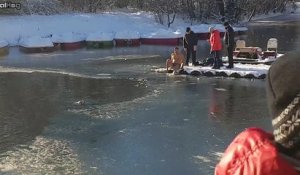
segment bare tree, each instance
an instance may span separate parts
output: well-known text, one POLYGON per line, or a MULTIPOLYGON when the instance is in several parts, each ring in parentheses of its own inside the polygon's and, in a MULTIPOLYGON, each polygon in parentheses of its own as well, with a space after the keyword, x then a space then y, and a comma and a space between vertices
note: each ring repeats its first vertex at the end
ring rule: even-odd
MULTIPOLYGON (((281 12, 285 11, 288 4, 293 2, 293 0, 49 0, 45 1, 41 0, 14 0, 14 2, 20 2, 22 6, 21 10, 9 9, 0 10, 0 14, 36 14, 47 15, 59 13, 72 12, 94 13, 115 8, 126 8, 130 7, 138 10, 149 11, 153 13, 159 23, 167 25, 169 28, 174 22, 175 18, 179 16, 185 19, 190 20, 191 24, 195 21, 206 22, 210 20, 224 21, 225 20, 235 23, 246 19, 251 20, 255 15, 266 14, 276 12, 281 12)), ((0 2, 6 2, 6 0, 0 0, 0 2)))
POLYGON ((178 11, 178 0, 171 0, 167 1, 163 0, 149 0, 144 4, 145 10, 153 11, 156 16, 157 21, 162 24, 164 24, 164 19, 166 16, 166 23, 168 27, 174 22, 176 15, 178 11))

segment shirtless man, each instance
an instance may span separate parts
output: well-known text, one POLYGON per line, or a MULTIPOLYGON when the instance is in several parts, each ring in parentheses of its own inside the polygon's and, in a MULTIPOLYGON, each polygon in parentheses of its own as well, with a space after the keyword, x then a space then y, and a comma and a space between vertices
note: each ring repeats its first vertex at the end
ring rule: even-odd
POLYGON ((173 70, 174 72, 174 73, 179 70, 182 69, 183 69, 184 63, 185 62, 184 55, 180 52, 178 47, 176 47, 175 46, 174 51, 171 55, 171 58, 169 59, 167 59, 166 63, 166 67, 167 71, 169 70, 173 70))

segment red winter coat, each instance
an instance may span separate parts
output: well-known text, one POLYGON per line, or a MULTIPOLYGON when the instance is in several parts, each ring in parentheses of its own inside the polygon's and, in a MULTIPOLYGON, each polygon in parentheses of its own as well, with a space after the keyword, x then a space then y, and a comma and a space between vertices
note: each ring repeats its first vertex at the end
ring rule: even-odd
POLYGON ((210 41, 209 39, 211 47, 211 51, 218 51, 222 50, 222 45, 220 37, 220 32, 217 30, 213 30, 213 31, 210 35, 210 41))
POLYGON ((215 175, 300 175, 295 169, 277 150, 273 142, 273 136, 258 128, 250 128, 245 131, 239 134, 232 142, 226 150, 221 160, 215 169, 215 175))

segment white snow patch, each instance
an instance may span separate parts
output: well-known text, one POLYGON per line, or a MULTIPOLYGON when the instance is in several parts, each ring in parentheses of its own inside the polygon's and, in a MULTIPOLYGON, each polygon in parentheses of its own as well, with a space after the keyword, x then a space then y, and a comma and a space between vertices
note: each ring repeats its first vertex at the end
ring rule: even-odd
POLYGON ((220 91, 224 91, 222 92, 228 91, 226 89, 222 88, 215 88, 215 90, 220 91))
MULTIPOLYGON (((219 31, 221 32, 225 32, 225 28, 224 28, 223 24, 197 24, 199 25, 195 25, 191 26, 191 29, 196 33, 209 33, 209 27, 213 27, 219 31)), ((246 31, 249 30, 245 27, 234 27, 233 25, 233 28, 235 32, 240 31, 246 31)), ((182 32, 184 31, 181 31, 186 29, 183 29, 179 30, 182 32)))
MULTIPOLYGON (((278 52, 276 57, 274 56, 268 56, 268 57, 263 59, 262 57, 261 57, 255 61, 255 62, 259 64, 263 64, 273 62, 277 60, 277 58, 278 58, 284 55, 284 54, 279 53, 278 52)), ((227 62, 228 62, 228 57, 226 56, 224 57, 222 57, 222 61, 227 62)), ((240 59, 242 61, 246 61, 250 59, 246 58, 242 58, 238 57, 239 60, 240 59)), ((236 58, 237 58, 237 57, 233 57, 236 58)))
POLYGON ((44 38, 40 36, 32 36, 34 37, 30 37, 22 38, 19 43, 20 46, 31 48, 40 47, 53 47, 53 44, 50 38, 44 38))
POLYGON ((233 27, 234 31, 247 31, 249 29, 246 27, 233 27))
POLYGON ((140 37, 145 38, 179 38, 183 37, 184 33, 181 32, 183 31, 177 30, 175 32, 171 30, 162 29, 158 29, 158 30, 151 32, 147 34, 144 34, 140 37))
POLYGON ((86 41, 112 41, 114 39, 114 35, 116 35, 112 32, 107 32, 107 33, 99 31, 99 32, 92 33, 88 35, 86 41))
POLYGON ((70 43, 84 41, 86 39, 86 35, 82 33, 81 33, 67 32, 69 33, 57 34, 53 34, 52 37, 52 42, 55 43, 70 43))
POLYGON ((225 31, 224 26, 220 24, 201 24, 197 25, 191 26, 191 29, 196 33, 209 33, 209 27, 214 27, 214 28, 219 30, 221 33, 221 31, 225 31))
POLYGON ((140 33, 136 31, 119 31, 121 32, 117 32, 115 36, 115 39, 140 39, 140 33))
POLYGON ((0 40, 0 48, 8 46, 8 42, 5 40, 0 40))
MULTIPOLYGON (((18 45, 20 38, 35 36, 37 35, 42 36, 48 36, 53 35, 53 42, 72 42, 84 40, 86 38, 78 37, 76 33, 89 34, 99 32, 109 33, 114 32, 119 33, 115 38, 124 39, 136 39, 141 37, 139 36, 160 37, 172 37, 183 36, 186 27, 191 25, 189 23, 177 18, 175 20, 173 25, 169 28, 156 22, 153 14, 145 12, 132 13, 116 12, 106 12, 108 13, 90 14, 74 14, 52 15, 45 16, 41 15, 15 16, 0 16, 1 29, 0 36, 0 40, 7 40, 11 46, 18 45), (64 35, 68 32, 67 36, 64 35)), ((197 24, 190 27, 196 32, 208 32, 209 26, 214 26, 221 31, 225 30, 222 24, 197 24)), ((241 29, 235 28, 236 31, 241 29)))
POLYGON ((19 73, 36 73, 34 72, 43 73, 59 74, 66 75, 75 77, 88 78, 99 79, 103 79, 103 77, 101 76, 91 76, 77 73, 71 72, 67 72, 63 70, 51 70, 33 69, 22 68, 6 67, 0 66, 0 73, 18 72, 19 73))
POLYGON ((198 161, 203 163, 207 163, 212 161, 207 157, 199 155, 196 156, 194 156, 192 157, 196 160, 195 161, 199 162, 198 161))
POLYGON ((193 71, 211 72, 214 74, 217 72, 223 72, 227 74, 228 76, 232 74, 233 73, 237 73, 242 76, 244 76, 248 74, 251 74, 255 76, 255 77, 259 77, 260 75, 267 74, 268 71, 270 67, 269 65, 260 64, 256 65, 250 64, 240 64, 238 63, 234 64, 234 69, 227 69, 224 67, 219 68, 221 69, 213 69, 210 67, 196 67, 188 66, 184 67, 184 70, 188 73, 190 74, 193 71))

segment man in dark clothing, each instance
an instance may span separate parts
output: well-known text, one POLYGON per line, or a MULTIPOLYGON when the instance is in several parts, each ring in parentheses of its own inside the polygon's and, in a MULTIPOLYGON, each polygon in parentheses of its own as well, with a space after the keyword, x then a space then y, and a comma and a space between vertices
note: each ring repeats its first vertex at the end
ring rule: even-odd
POLYGON ((233 62, 233 52, 235 43, 234 40, 234 36, 235 34, 233 28, 228 24, 230 23, 226 22, 224 23, 225 31, 225 42, 227 49, 228 56, 228 60, 229 66, 228 64, 227 68, 231 68, 230 69, 234 67, 233 62))
POLYGON ((192 53, 192 64, 195 65, 196 65, 196 52, 198 39, 196 35, 190 28, 191 27, 187 27, 186 29, 186 33, 183 39, 183 43, 184 49, 186 53, 187 57, 186 58, 186 65, 188 65, 189 61, 189 59, 192 53))

